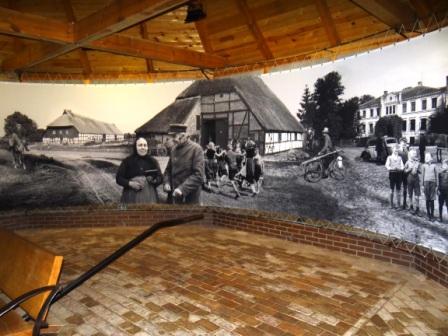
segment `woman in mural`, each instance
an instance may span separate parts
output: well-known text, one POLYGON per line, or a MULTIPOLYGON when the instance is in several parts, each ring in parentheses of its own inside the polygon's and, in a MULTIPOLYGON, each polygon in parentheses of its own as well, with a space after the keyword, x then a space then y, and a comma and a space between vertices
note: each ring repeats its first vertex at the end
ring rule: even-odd
POLYGON ((256 154, 254 158, 254 182, 255 192, 257 195, 261 191, 261 187, 263 180, 264 164, 261 155, 259 154, 259 150, 257 147, 256 152, 256 154))
POLYGON ((255 187, 255 165, 254 158, 256 155, 256 146, 255 142, 251 139, 249 138, 246 142, 245 146, 246 156, 246 179, 250 186, 252 193, 253 197, 257 194, 255 187))
POLYGON ((124 159, 121 164, 116 175, 116 181, 123 189, 121 200, 121 203, 127 204, 138 203, 158 203, 158 197, 156 187, 161 184, 163 180, 159 164, 156 159, 149 155, 148 150, 148 145, 145 139, 140 137, 136 141, 133 147, 133 154, 124 159))

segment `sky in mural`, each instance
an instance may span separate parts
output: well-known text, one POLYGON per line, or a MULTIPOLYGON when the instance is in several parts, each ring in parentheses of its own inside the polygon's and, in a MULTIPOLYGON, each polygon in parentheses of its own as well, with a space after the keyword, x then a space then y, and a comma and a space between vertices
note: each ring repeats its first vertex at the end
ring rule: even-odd
MULTIPOLYGON (((397 91, 409 86, 415 86, 420 80, 426 86, 439 87, 445 85, 448 71, 448 28, 409 41, 405 41, 382 49, 330 63, 314 65, 299 69, 281 71, 262 76, 263 80, 284 103, 293 114, 297 111, 306 84, 312 88, 316 79, 331 71, 337 71, 341 74, 345 92, 344 98, 368 94, 379 96, 385 91, 397 91)), ((191 82, 178 82, 147 84, 72 85, 66 84, 32 84, 0 83, 0 137, 4 134, 3 124, 6 116, 16 111, 22 112, 37 122, 39 128, 44 128, 61 114, 64 109, 69 109, 76 113, 99 120, 115 123, 122 132, 132 132, 173 101, 179 93, 191 84, 191 82)))

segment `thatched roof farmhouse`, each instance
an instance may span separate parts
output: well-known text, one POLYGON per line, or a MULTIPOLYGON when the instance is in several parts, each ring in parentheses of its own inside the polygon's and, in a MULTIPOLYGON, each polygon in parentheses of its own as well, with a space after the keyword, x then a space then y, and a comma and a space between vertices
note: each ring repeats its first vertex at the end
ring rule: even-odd
POLYGON ((173 103, 168 106, 150 120, 136 130, 136 134, 150 138, 155 138, 163 142, 167 134, 169 123, 184 123, 188 125, 188 132, 200 142, 203 146, 210 141, 224 147, 231 141, 239 141, 251 138, 257 142, 262 153, 266 154, 301 147, 304 128, 260 78, 250 76, 210 80, 202 80, 196 81, 179 95, 173 103))

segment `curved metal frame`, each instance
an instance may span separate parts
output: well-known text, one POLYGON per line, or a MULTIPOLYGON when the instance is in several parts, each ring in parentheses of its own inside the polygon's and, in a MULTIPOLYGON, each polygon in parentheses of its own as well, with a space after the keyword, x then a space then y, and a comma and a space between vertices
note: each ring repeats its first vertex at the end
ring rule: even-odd
POLYGON ((35 321, 33 329, 33 336, 40 336, 41 329, 47 326, 45 319, 52 304, 59 300, 73 290, 92 277, 147 238, 162 228, 171 227, 197 220, 205 218, 203 214, 199 214, 181 218, 163 221, 155 224, 133 239, 121 247, 82 275, 63 286, 59 285, 47 286, 35 289, 23 294, 10 302, 0 309, 0 317, 4 316, 8 312, 16 308, 25 301, 35 296, 47 291, 51 291, 41 308, 35 321))

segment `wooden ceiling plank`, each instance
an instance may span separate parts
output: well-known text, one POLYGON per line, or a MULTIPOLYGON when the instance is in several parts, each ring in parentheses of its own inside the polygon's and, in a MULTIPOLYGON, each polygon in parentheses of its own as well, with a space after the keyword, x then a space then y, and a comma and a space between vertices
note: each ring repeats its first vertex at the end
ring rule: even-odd
POLYGON ((247 4, 245 0, 235 0, 241 13, 242 13, 245 19, 246 23, 250 30, 262 54, 265 59, 273 59, 274 57, 264 37, 247 4))
MULTIPOLYGON (((200 20, 195 22, 195 27, 200 39, 203 49, 206 53, 213 53, 213 48, 210 41, 207 24, 208 20, 206 14, 206 17, 200 20)), ((203 2, 202 4, 204 12, 207 14, 208 11, 207 2, 203 2)))
POLYGON ((0 33, 11 35, 19 37, 51 42, 62 43, 70 43, 74 41, 74 29, 73 24, 40 16, 24 13, 11 9, 0 7, 0 33))
POLYGON ((402 25, 409 30, 413 25, 415 23, 416 15, 412 9, 405 4, 398 1, 380 0, 349 0, 376 18, 390 27, 398 31, 402 25))
MULTIPOLYGON (((59 48, 49 48, 52 50, 47 54, 42 54, 42 48, 30 51, 24 50, 22 55, 18 55, 17 60, 12 59, 8 59, 3 62, 3 68, 9 70, 26 69, 84 46, 88 47, 88 42, 93 41, 112 34, 122 29, 156 16, 173 9, 186 3, 186 0, 115 0, 107 7, 75 23, 73 28, 71 37, 68 41, 62 37, 57 42, 72 42, 59 48), (36 59, 31 59, 29 55, 34 55, 36 59), (75 40, 73 37, 73 30, 74 32, 75 40)), ((47 22, 52 20, 45 18, 21 13, 23 23, 33 19, 43 27, 48 27, 47 22)), ((2 31, 2 18, 17 12, 0 8, 0 34, 2 31)), ((67 25, 67 23, 58 21, 58 24, 67 25)), ((8 21, 5 20, 8 26, 8 21)))
MULTIPOLYGON (((147 40, 148 38, 148 31, 145 23, 144 22, 140 24, 140 33, 142 38, 147 40)), ((148 58, 145 59, 146 63, 147 72, 153 72, 154 70, 154 66, 152 60, 148 58)))
POLYGON ((331 16, 331 14, 326 0, 315 0, 315 3, 320 16, 328 38, 332 47, 338 45, 341 41, 336 29, 335 24, 331 16))
POLYGON ((420 20, 422 20, 426 27, 429 23, 430 17, 432 15, 433 11, 431 4, 428 1, 424 0, 410 0, 411 5, 413 6, 420 20))
POLYGON ((78 22, 75 27, 75 35, 77 43, 84 43, 102 38, 118 32, 152 18, 156 17, 186 4, 188 0, 115 0, 102 10, 94 13, 78 22))
POLYGON ((163 61, 173 63, 186 65, 203 68, 215 68, 225 66, 227 62, 226 58, 220 56, 203 53, 181 48, 169 47, 163 44, 153 42, 146 40, 129 37, 121 34, 116 34, 90 43, 89 46, 94 49, 118 54, 163 61))

